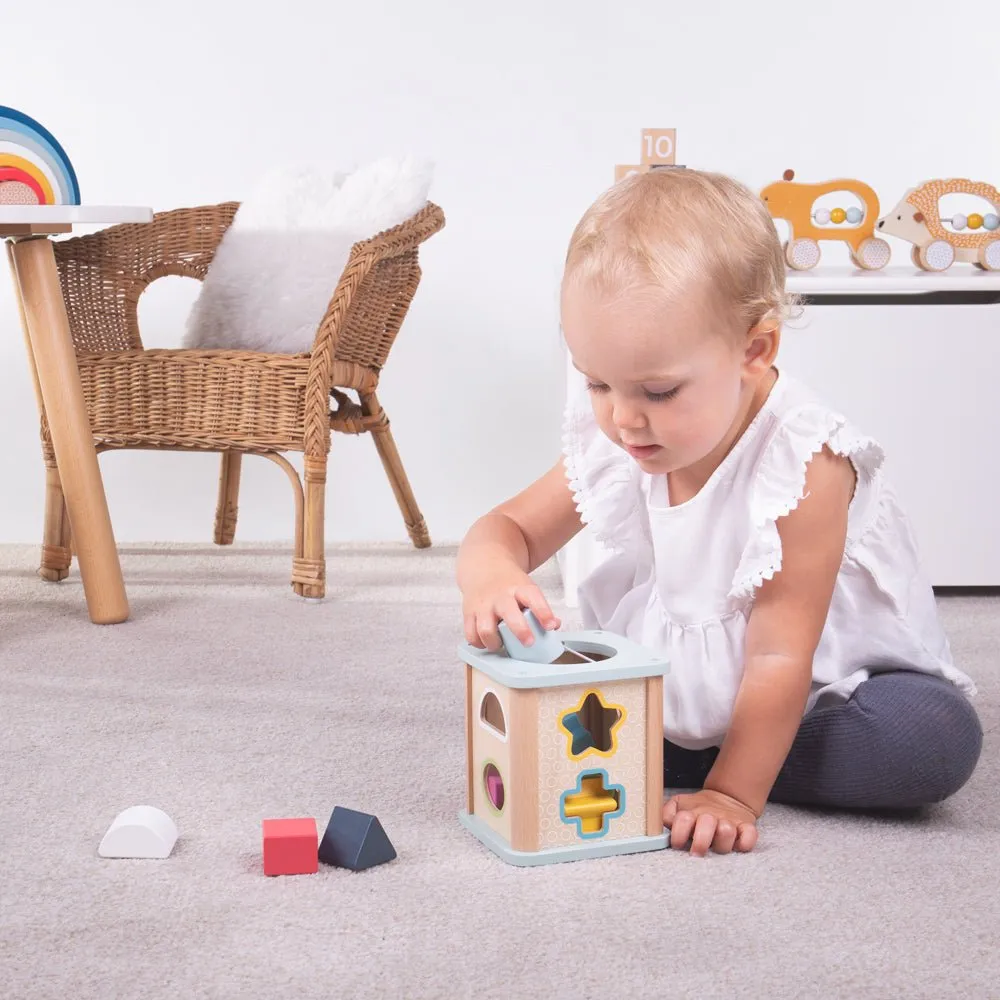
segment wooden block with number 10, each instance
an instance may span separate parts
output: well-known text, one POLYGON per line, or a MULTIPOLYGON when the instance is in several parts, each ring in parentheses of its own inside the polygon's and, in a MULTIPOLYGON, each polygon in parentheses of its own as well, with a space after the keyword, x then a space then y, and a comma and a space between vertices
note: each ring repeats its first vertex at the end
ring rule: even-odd
POLYGON ((616 183, 628 176, 637 173, 647 173, 649 168, 647 165, 616 165, 614 179, 616 183))
POLYGON ((676 160, 676 129, 643 129, 641 140, 641 161, 643 165, 673 165, 676 160))

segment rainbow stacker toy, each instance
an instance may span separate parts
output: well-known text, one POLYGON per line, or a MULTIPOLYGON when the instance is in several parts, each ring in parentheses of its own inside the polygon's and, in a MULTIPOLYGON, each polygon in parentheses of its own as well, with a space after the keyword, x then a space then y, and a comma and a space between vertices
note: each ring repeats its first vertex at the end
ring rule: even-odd
POLYGON ((458 650, 466 668, 467 808, 459 814, 460 823, 507 863, 526 866, 663 849, 669 842, 663 827, 663 679, 668 663, 627 639, 602 631, 546 632, 530 612, 525 613, 536 640, 532 646, 523 646, 503 623, 499 626, 505 649, 495 654, 463 643, 458 650))
POLYGON ((75 171, 67 155, 51 133, 30 117, 9 107, 0 106, 0 205, 80 205, 80 193, 75 171))

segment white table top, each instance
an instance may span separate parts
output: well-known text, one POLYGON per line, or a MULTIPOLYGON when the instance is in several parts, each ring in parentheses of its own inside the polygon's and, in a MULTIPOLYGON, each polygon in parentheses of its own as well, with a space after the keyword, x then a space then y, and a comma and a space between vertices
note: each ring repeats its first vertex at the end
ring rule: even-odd
POLYGON ((132 222, 141 223, 152 221, 153 213, 152 208, 133 206, 59 205, 1 205, 0 210, 0 224, 27 225, 108 224, 132 222))
POLYGON ((787 289, 800 294, 887 294, 1000 290, 1000 272, 987 272, 965 263, 955 263, 947 271, 930 273, 908 265, 890 265, 880 271, 868 271, 848 265, 820 265, 809 271, 788 271, 787 289))

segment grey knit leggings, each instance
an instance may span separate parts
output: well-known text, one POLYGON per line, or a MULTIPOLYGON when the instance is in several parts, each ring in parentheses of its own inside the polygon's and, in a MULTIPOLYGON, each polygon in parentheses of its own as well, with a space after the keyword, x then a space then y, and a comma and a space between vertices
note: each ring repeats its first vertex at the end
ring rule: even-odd
MULTIPOLYGON (((874 675, 860 685, 846 703, 813 710, 804 717, 790 751, 769 796, 770 802, 861 809, 894 809, 911 808, 943 800, 963 786, 973 772, 981 752, 983 733, 977 714, 966 697, 949 682, 929 675, 902 670, 874 675)), ((664 783, 669 790, 701 788, 719 752, 716 746, 700 751, 685 750, 665 740, 664 783)))

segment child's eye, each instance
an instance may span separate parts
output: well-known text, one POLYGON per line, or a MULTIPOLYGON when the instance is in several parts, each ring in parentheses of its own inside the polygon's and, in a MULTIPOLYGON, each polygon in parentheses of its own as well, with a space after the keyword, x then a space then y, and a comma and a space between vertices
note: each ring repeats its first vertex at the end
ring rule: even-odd
POLYGON ((676 386, 668 390, 661 392, 652 392, 647 390, 643 391, 647 399, 653 402, 661 402, 673 398, 680 391, 680 386, 676 386))
MULTIPOLYGON (((661 392, 654 392, 647 390, 642 390, 646 399, 652 402, 660 402, 668 400, 676 396, 682 386, 678 385, 668 390, 661 392)), ((602 393, 608 391, 608 385, 587 380, 586 387, 588 391, 593 392, 602 393)))

